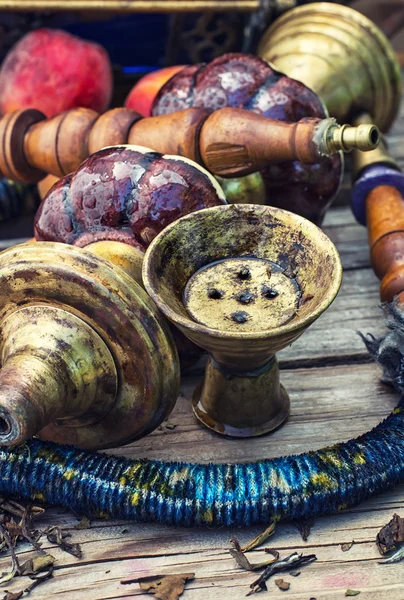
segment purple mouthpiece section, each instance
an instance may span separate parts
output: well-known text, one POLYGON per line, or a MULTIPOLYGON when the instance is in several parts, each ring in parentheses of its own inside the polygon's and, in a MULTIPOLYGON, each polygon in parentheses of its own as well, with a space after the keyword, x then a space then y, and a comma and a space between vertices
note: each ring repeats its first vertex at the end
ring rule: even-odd
POLYGON ((351 195, 352 209, 354 215, 358 222, 366 227, 366 199, 369 193, 375 188, 383 185, 387 185, 395 187, 404 195, 404 174, 390 166, 378 164, 367 167, 353 186, 351 195))

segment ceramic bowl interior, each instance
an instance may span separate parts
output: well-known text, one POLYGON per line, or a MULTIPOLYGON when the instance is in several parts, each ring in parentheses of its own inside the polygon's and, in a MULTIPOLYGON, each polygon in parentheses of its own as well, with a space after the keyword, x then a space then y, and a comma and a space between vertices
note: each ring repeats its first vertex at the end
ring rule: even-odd
POLYGON ((302 217, 274 207, 244 204, 215 207, 192 213, 172 223, 157 236, 146 252, 143 269, 143 278, 146 289, 162 311, 173 322, 192 340, 208 349, 215 344, 213 337, 228 344, 232 339, 248 341, 253 344, 260 340, 276 351, 292 341, 331 304, 337 293, 341 283, 342 269, 338 253, 332 242, 317 226, 302 217), (299 296, 294 316, 279 327, 250 331, 239 328, 235 330, 219 330, 200 323, 192 319, 184 303, 184 292, 190 279, 196 272, 210 264, 231 257, 254 258, 267 260, 278 265, 284 273, 298 283, 299 296))

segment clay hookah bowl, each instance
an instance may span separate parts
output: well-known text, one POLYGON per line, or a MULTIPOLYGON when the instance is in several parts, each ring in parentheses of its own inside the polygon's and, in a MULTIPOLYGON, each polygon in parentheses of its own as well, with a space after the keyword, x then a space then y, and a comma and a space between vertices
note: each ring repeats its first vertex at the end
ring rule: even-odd
POLYGON ((193 407, 197 418, 208 427, 221 434, 238 437, 257 436, 273 430, 284 422, 289 412, 289 396, 279 381, 279 369, 275 354, 298 338, 332 302, 340 287, 342 272, 339 256, 333 244, 318 227, 298 215, 271 206, 246 205, 228 205, 201 210, 182 218, 170 225, 158 235, 147 250, 143 266, 143 280, 147 291, 163 313, 191 340, 208 351, 210 355, 203 380, 194 392, 193 407))

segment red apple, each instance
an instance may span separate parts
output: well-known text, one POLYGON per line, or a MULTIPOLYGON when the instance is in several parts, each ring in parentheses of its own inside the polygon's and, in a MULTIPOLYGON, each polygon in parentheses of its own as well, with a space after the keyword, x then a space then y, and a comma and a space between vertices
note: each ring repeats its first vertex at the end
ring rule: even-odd
POLYGON ((125 101, 125 106, 139 113, 144 117, 150 116, 152 104, 157 94, 161 88, 171 77, 184 68, 184 66, 171 66, 150 73, 141 78, 135 85, 130 92, 125 101))
POLYGON ((107 52, 99 45, 82 39, 60 30, 39 29, 29 33, 16 43, 5 58, 0 70, 0 111, 4 113, 24 108, 35 108, 42 111, 49 117, 75 107, 87 107, 103 113, 107 108, 112 94, 112 68, 107 52))

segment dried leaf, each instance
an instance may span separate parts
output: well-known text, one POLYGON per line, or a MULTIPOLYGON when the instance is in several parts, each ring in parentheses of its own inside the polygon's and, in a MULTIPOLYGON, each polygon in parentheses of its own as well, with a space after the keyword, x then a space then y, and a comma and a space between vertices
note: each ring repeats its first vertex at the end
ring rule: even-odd
POLYGON ((18 571, 18 563, 14 560, 16 559, 12 558, 12 567, 10 571, 8 572, 2 572, 0 576, 0 584, 3 584, 9 581, 10 581, 17 575, 18 571))
POLYGON ((391 556, 385 560, 381 561, 379 561, 379 564, 390 564, 394 563, 399 562, 404 559, 404 546, 403 546, 391 556))
POLYGON ((31 575, 30 577, 33 581, 28 587, 23 590, 23 594, 29 595, 32 590, 39 585, 44 582, 53 577, 53 573, 54 567, 50 565, 49 571, 36 575, 31 575))
POLYGON ((41 533, 32 528, 32 520, 37 516, 43 514, 44 509, 29 505, 23 506, 14 501, 7 501, 0 497, 0 550, 7 547, 10 552, 12 564, 11 571, 1 575, 0 583, 4 583, 22 574, 28 574, 33 581, 28 587, 22 590, 14 592, 7 591, 3 598, 5 600, 18 600, 24 596, 29 594, 34 588, 44 581, 52 577, 54 558, 44 552, 38 542, 41 533), (39 552, 27 561, 20 567, 15 550, 15 547, 19 540, 26 540, 39 552), (35 574, 45 569, 47 571, 39 575, 35 574), (16 516, 21 522, 15 521, 16 516))
POLYGON ((385 554, 391 550, 396 548, 396 544, 404 542, 404 519, 395 513, 390 522, 381 529, 377 535, 376 539, 376 543, 381 554, 385 554))
POLYGON ((3 600, 18 600, 23 596, 24 592, 25 591, 19 591, 17 592, 6 592, 6 594, 3 598, 3 600))
POLYGON ((347 589, 345 593, 345 596, 351 597, 359 595, 361 592, 359 590, 347 589))
POLYGON ((251 590, 247 595, 247 596, 267 589, 266 582, 270 577, 276 573, 284 571, 288 571, 293 568, 305 565, 317 559, 316 555, 310 555, 304 556, 300 553, 295 552, 284 559, 271 565, 266 568, 259 578, 250 585, 251 590))
POLYGON ((253 582, 250 586, 251 590, 247 595, 247 596, 267 589, 266 582, 271 576, 279 572, 288 571, 310 563, 318 559, 315 555, 310 555, 304 556, 300 553, 295 552, 287 557, 267 567, 258 579, 253 582))
POLYGON ((148 577, 136 578, 138 579, 131 578, 121 581, 121 584, 139 583, 140 588, 147 593, 154 595, 157 598, 161 600, 177 600, 183 592, 187 582, 194 579, 195 575, 194 573, 182 573, 184 574, 159 575, 148 577))
POLYGON ((239 566, 245 570, 250 571, 254 571, 254 566, 250 563, 248 559, 245 555, 241 550, 234 549, 230 549, 229 551, 232 556, 236 561, 239 566))
POLYGON ((233 544, 235 549, 238 551, 242 551, 241 546, 237 537, 235 536, 234 536, 228 541, 233 544))
POLYGON ((314 519, 308 518, 310 519, 304 519, 293 522, 296 526, 302 537, 303 541, 307 541, 314 523, 314 519))
MULTIPOLYGON (((6 500, 0 497, 0 509, 5 512, 17 517, 22 518, 26 509, 25 507, 16 502, 12 500, 6 500)), ((34 518, 41 515, 46 511, 42 507, 34 506, 30 506, 29 510, 32 517, 34 518)))
POLYGON ((91 523, 88 517, 87 516, 83 516, 81 520, 78 524, 76 524, 74 528, 78 530, 86 529, 91 527, 91 523))
POLYGON ((341 544, 341 550, 344 552, 346 552, 350 550, 354 544, 356 542, 352 541, 348 543, 345 543, 341 544))
POLYGON ((167 421, 166 420, 165 425, 166 429, 170 430, 174 430, 177 426, 178 425, 171 422, 167 421))
POLYGON ((275 550, 273 554, 273 558, 263 561, 259 563, 251 563, 242 551, 236 548, 228 550, 232 556, 240 567, 248 571, 253 571, 261 569, 266 567, 271 564, 272 564, 278 560, 279 554, 275 550))
POLYGON ((11 540, 10 536, 7 529, 4 524, 5 523, 4 514, 0 516, 0 533, 2 533, 3 537, 11 556, 12 564, 10 572, 3 572, 0 577, 0 584, 4 583, 13 579, 15 575, 19 573, 19 565, 17 557, 15 551, 15 540, 11 540))
POLYGON ((39 573, 49 569, 54 564, 55 558, 51 555, 46 553, 44 554, 39 554, 35 555, 23 563, 20 568, 20 575, 30 575, 39 573))
POLYGON ((38 543, 38 540, 41 535, 37 531, 33 530, 32 523, 32 516, 31 512, 30 507, 26 507, 23 514, 21 521, 21 525, 22 535, 36 550, 43 554, 46 554, 44 550, 41 548, 41 544, 38 543))
POLYGON ((80 559, 82 555, 81 549, 78 543, 71 543, 65 540, 66 538, 71 537, 71 534, 62 530, 61 527, 56 526, 54 527, 48 528, 45 532, 49 542, 57 545, 63 550, 68 553, 80 559))
POLYGON ((245 547, 241 548, 241 552, 246 552, 250 551, 264 543, 268 538, 274 534, 277 522, 273 521, 266 530, 261 533, 248 543, 245 547))
POLYGON ((280 555, 278 551, 274 549, 269 548, 265 548, 264 551, 266 553, 270 554, 276 558, 276 560, 278 560, 280 555))
POLYGON ((285 581, 282 579, 276 579, 275 582, 276 585, 280 590, 285 591, 289 590, 290 586, 290 583, 285 581))
POLYGON ((14 521, 9 521, 4 524, 5 528, 6 527, 11 538, 17 538, 21 536, 22 538, 23 534, 22 529, 21 525, 20 525, 14 521))

